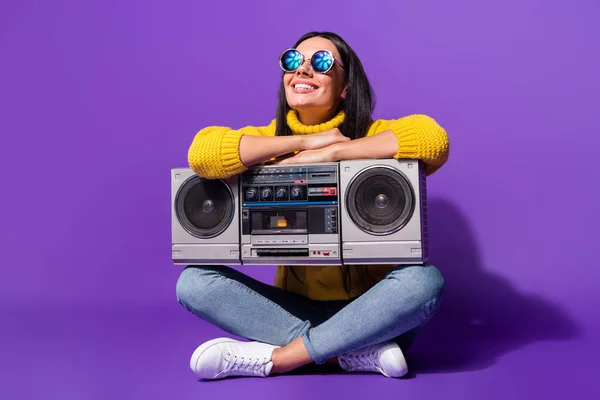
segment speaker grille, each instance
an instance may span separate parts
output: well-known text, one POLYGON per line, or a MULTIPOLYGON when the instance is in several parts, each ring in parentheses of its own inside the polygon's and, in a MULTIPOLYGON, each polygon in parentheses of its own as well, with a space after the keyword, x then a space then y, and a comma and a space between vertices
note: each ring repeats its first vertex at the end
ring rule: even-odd
POLYGON ((393 233, 399 230, 410 220, 414 210, 414 195, 411 185, 401 172, 386 166, 374 166, 359 172, 349 184, 346 194, 346 206, 348 215, 359 228, 368 233, 378 235, 385 235, 393 233))
POLYGON ((176 214, 181 226, 194 236, 201 238, 209 238, 217 236, 223 232, 230 224, 234 214, 235 201, 230 188, 223 180, 211 180, 203 179, 197 176, 193 176, 182 185, 177 195, 175 203, 176 214))
POLYGON ((427 179, 425 171, 425 166, 421 164, 420 167, 420 192, 421 204, 420 202, 422 219, 421 221, 422 245, 422 251, 423 259, 427 262, 429 255, 429 239, 428 228, 427 189, 427 179))

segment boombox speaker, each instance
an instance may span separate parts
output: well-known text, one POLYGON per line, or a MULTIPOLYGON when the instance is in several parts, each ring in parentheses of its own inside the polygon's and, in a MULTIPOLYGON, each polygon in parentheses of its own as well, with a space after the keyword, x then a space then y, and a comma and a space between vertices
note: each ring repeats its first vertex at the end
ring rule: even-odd
POLYGON ((177 264, 239 264, 240 260, 239 237, 239 203, 238 176, 224 179, 207 180, 198 176, 189 168, 177 168, 171 170, 172 231, 172 253, 173 261, 177 264))
POLYGON ((189 168, 171 169, 172 231, 172 257, 175 264, 322 265, 358 264, 422 264, 428 260, 426 181, 423 162, 416 160, 379 159, 375 160, 354 160, 329 163, 279 166, 275 165, 254 166, 243 173, 227 179, 202 179, 189 168))
POLYGON ((357 160, 340 162, 340 184, 342 188, 340 192, 342 255, 344 264, 397 264, 422 263, 428 260, 427 225, 426 179, 422 162, 415 160, 406 160, 386 159, 384 160, 357 160))

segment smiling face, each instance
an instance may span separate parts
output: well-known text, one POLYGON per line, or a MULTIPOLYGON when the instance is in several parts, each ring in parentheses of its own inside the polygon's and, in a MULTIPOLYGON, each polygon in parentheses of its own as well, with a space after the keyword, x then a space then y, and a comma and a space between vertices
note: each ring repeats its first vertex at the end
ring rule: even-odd
POLYGON ((296 48, 304 57, 305 61, 296 71, 285 73, 283 80, 287 102, 290 107, 298 112, 299 118, 302 123, 311 125, 325 122, 334 116, 341 101, 346 96, 345 85, 345 72, 339 65, 334 65, 332 69, 325 74, 314 72, 308 61, 317 50, 329 50, 337 61, 341 60, 339 53, 333 43, 327 39, 320 37, 313 37, 302 42, 296 48))

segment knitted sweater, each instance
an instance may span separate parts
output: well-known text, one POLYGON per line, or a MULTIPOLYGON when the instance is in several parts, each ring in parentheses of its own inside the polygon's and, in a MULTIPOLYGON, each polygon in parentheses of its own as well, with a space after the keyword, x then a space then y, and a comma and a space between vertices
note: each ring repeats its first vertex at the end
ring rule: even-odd
MULTIPOLYGON (((276 287, 302 295, 315 300, 346 300, 358 297, 383 278, 393 265, 346 265, 344 266, 278 266, 274 281, 276 287)), ((268 126, 249 126, 234 130, 228 127, 216 126, 206 127, 197 133, 188 151, 188 159, 190 167, 197 175, 209 179, 224 178, 241 173, 247 169, 240 160, 239 143, 243 135, 274 136, 276 124, 274 119, 268 126)), ((436 171, 447 161, 449 153, 449 141, 445 130, 433 119, 425 115, 411 115, 395 120, 375 120, 365 136, 371 136, 389 129, 397 136, 398 150, 393 158, 400 159, 420 159, 425 163, 425 174, 429 175, 436 171)), ((344 121, 345 115, 341 112, 328 122, 318 125, 309 126, 301 124, 295 111, 291 110, 287 116, 287 122, 294 135, 303 135, 321 132, 338 127, 344 121)))

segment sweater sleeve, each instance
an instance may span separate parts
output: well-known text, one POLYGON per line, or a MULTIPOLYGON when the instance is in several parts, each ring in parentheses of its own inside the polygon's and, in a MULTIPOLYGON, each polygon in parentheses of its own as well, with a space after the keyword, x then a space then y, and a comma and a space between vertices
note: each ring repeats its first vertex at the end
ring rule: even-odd
POLYGON ((196 134, 188 151, 188 162, 190 167, 198 176, 209 179, 226 178, 241 173, 247 169, 240 160, 239 149, 240 140, 243 135, 266 136, 274 136, 275 132, 275 119, 267 126, 257 127, 249 126, 236 130, 227 127, 215 126, 207 127, 201 130, 196 134))
POLYGON ((395 120, 381 120, 375 123, 368 134, 373 134, 387 130, 391 130, 396 136, 398 144, 398 151, 393 157, 397 159, 421 159, 425 164, 425 169, 427 176, 438 170, 448 160, 449 154, 449 139, 445 130, 432 118, 428 116, 419 114, 414 114, 395 120))

